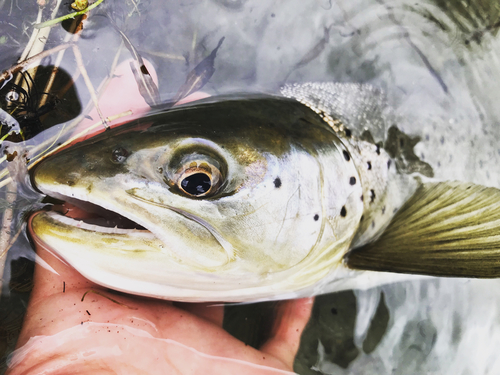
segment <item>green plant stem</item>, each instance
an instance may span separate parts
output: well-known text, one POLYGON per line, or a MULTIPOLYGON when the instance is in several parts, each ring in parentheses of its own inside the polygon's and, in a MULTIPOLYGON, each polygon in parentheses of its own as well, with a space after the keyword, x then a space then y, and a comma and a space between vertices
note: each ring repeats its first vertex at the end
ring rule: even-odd
POLYGON ((40 23, 34 25, 35 28, 39 29, 53 26, 59 23, 68 19, 74 18, 80 15, 82 15, 86 13, 96 7, 105 0, 97 0, 97 1, 89 6, 85 9, 84 10, 68 14, 64 16, 44 22, 40 23))

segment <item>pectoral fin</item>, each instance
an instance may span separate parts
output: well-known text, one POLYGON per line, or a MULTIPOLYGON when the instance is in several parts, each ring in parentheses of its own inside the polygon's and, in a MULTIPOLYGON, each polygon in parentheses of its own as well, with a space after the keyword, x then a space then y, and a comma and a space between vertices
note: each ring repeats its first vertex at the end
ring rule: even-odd
POLYGON ((381 236, 373 242, 351 251, 344 257, 348 267, 358 269, 443 276, 493 278, 500 277, 500 190, 462 182, 424 183, 399 211, 381 236))

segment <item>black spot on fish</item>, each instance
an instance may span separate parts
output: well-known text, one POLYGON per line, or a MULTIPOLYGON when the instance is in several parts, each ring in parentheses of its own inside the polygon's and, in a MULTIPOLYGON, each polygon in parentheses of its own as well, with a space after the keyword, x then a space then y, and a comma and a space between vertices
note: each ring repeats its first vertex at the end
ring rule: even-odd
POLYGON ((376 147, 376 151, 377 155, 380 155, 380 145, 377 144, 376 147))
POLYGON ((355 185, 356 183, 356 178, 354 177, 350 177, 350 180, 349 181, 350 185, 355 185))
POLYGON ((345 206, 344 205, 341 209, 340 214, 342 217, 346 217, 346 213, 347 214, 345 206))
POLYGON ((385 205, 382 209, 382 214, 384 214, 386 209, 385 205))
POLYGON ((440 139, 440 143, 443 144, 444 144, 445 138, 444 140, 444 136, 443 135, 440 139))
POLYGON ((367 169, 370 170, 372 169, 372 165, 370 161, 368 161, 367 164, 367 169))
POLYGON ((347 137, 351 137, 352 135, 352 133, 350 129, 346 128, 345 131, 346 138, 347 137))
POLYGON ((376 222, 372 221, 371 226, 373 228, 375 228, 375 223, 376 222))
POLYGON ((392 160, 391 162, 390 158, 387 162, 387 168, 390 169, 391 165, 392 160))
POLYGON ((374 202, 376 196, 374 191, 372 188, 370 191, 370 203, 374 202))
POLYGON ((120 164, 124 162, 127 158, 129 156, 129 152, 125 149, 122 147, 116 147, 112 152, 111 159, 113 163, 120 164))
POLYGON ((271 17, 274 18, 275 16, 275 14, 273 13, 271 13, 271 17))
POLYGON ((398 210, 398 208, 394 208, 393 210, 393 214, 395 214, 398 210))
POLYGON ((277 188, 281 187, 282 183, 280 178, 278 177, 274 180, 274 184, 275 188, 277 188))
POLYGON ((337 315, 338 313, 337 309, 335 308, 333 308, 332 307, 331 312, 333 315, 337 315))
POLYGON ((350 161, 350 157, 349 153, 345 150, 343 150, 343 155, 346 161, 350 161))
POLYGON ((317 214, 314 215, 314 220, 317 221, 319 220, 319 215, 317 214))
POLYGON ((360 219, 360 221, 363 221, 364 219, 364 215, 362 215, 360 219))
POLYGON ((361 194, 360 198, 363 203, 364 200, 364 196, 362 195, 361 194))
POLYGON ((404 146, 404 139, 402 138, 399 139, 399 144, 402 149, 404 146))

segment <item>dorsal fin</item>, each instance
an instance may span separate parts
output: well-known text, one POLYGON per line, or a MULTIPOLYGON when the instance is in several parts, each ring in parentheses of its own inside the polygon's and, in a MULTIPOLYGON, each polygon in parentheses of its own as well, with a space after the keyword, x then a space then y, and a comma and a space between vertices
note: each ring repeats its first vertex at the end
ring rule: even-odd
POLYGON ((286 97, 293 98, 306 105, 326 114, 342 121, 354 135, 360 137, 363 132, 369 130, 369 131, 375 142, 385 141, 388 124, 394 122, 392 118, 393 116, 387 103, 386 97, 382 90, 368 84, 325 82, 310 82, 312 83, 292 84, 287 84, 281 88, 281 94, 286 97))
POLYGON ((427 183, 418 188, 412 197, 404 204, 380 237, 373 242, 351 251, 344 257, 348 267, 357 269, 442 276, 493 278, 500 277, 500 189, 459 182, 443 182, 441 183, 427 183))

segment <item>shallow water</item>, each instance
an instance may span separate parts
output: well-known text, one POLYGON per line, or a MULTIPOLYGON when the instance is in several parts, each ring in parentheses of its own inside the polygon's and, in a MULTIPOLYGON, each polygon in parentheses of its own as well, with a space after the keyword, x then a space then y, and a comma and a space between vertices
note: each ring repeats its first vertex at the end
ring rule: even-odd
MULTIPOLYGON (((96 89, 108 76, 120 45, 120 37, 101 14, 108 13, 137 48, 156 68, 162 101, 172 99, 191 69, 214 49, 221 37, 226 37, 215 59, 216 71, 203 89, 211 95, 237 92, 276 92, 284 82, 328 81, 369 83, 385 90, 398 127, 408 135, 421 138, 415 147, 416 154, 431 166, 435 177, 440 180, 457 179, 500 188, 500 174, 497 169, 500 156, 500 108, 497 104, 500 94, 496 86, 500 76, 498 29, 500 25, 500 7, 497 2, 483 0, 461 1, 356 1, 280 1, 220 0, 164 2, 160 0, 116 3, 105 0, 91 17, 78 42, 90 78, 96 89)), ((299 374, 334 373, 356 374, 368 371, 379 373, 494 374, 500 369, 495 349, 500 338, 498 281, 436 279, 425 281, 394 284, 365 291, 351 291, 318 297, 294 368, 299 374)), ((0 347, 4 360, 14 345, 30 289, 29 274, 34 256, 22 232, 7 256, 0 310, 0 347)), ((0 65, 4 70, 14 64, 28 42, 38 10, 34 4, 5 0, 0 2, 0 65)), ((71 120, 91 99, 82 77, 78 77, 74 85, 35 130, 71 120)), ((269 306, 229 306, 224 327, 250 343, 259 343, 250 327, 266 326, 257 316, 273 309, 269 306)), ((13 206, 19 224, 23 222, 22 210, 30 210, 37 197, 25 200, 21 192, 13 206)), ((60 65, 70 78, 80 73, 70 50, 64 53, 60 65)), ((46 49, 60 44, 69 34, 60 27, 54 27, 48 36, 46 49)), ((42 65, 55 65, 58 60, 56 54, 42 60, 42 65)), ((48 137, 41 135, 29 142, 34 146, 48 137)), ((129 56, 127 49, 122 47, 119 60, 129 56)), ((54 87, 65 86, 67 78, 54 87)))

